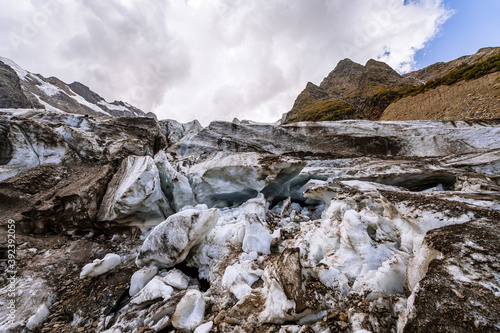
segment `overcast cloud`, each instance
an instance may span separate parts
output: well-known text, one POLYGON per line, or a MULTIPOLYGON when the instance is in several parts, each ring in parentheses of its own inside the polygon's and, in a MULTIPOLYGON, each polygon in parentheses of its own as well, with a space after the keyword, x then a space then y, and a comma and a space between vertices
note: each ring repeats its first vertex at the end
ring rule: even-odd
POLYGON ((0 55, 11 59, 26 69, 47 76, 56 76, 66 82, 80 81, 107 99, 127 101, 147 112, 154 111, 160 119, 170 118, 185 122, 197 118, 205 125, 212 120, 250 119, 257 121, 275 121, 291 108, 296 97, 309 81, 317 84, 345 57, 364 64, 370 58, 383 60, 401 72, 412 69, 414 53, 438 32, 440 26, 450 15, 439 0, 404 1, 400 0, 221 0, 140 0, 60 0, 36 1, 2 0, 0 7, 0 55))

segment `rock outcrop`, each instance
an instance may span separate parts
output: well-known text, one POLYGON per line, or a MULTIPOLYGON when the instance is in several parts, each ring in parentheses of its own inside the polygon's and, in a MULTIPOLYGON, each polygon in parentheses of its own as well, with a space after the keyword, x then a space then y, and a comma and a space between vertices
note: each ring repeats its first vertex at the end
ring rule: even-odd
POLYGON ((30 108, 34 106, 30 103, 22 90, 19 78, 16 73, 11 67, 4 63, 0 59, 0 108, 30 108))
POLYGON ((305 121, 316 121, 358 119, 378 119, 387 106, 402 92, 419 84, 416 80, 403 77, 385 63, 370 59, 365 66, 355 63, 348 59, 341 60, 334 70, 317 86, 309 82, 304 90, 297 98, 291 110, 283 116, 282 122, 287 123, 305 121))

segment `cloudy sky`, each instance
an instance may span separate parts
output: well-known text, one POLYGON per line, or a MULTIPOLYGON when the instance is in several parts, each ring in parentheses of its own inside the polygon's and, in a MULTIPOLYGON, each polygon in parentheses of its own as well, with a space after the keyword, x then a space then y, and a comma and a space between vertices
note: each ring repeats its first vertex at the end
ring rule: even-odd
MULTIPOLYGON (((198 119, 205 125, 212 120, 248 119, 268 122, 275 121, 291 108, 296 97, 309 81, 319 84, 340 60, 347 57, 364 64, 370 58, 383 60, 402 73, 434 59, 443 60, 454 55, 446 45, 447 36, 464 28, 452 20, 460 15, 467 2, 476 6, 498 6, 499 0, 412 0, 140 0, 1 0, 0 5, 0 55, 11 59, 27 70, 47 76, 56 76, 66 82, 80 81, 108 100, 124 100, 146 111, 154 111, 160 119, 173 118, 183 122, 198 119), (454 24, 447 30, 448 21, 454 24)), ((467 49, 453 48, 456 53, 473 48, 469 53, 474 53, 479 47, 461 39, 457 45, 467 45, 467 49)), ((500 11, 489 8, 489 13, 496 15, 500 11)), ((466 22, 484 21, 477 17, 466 22)))

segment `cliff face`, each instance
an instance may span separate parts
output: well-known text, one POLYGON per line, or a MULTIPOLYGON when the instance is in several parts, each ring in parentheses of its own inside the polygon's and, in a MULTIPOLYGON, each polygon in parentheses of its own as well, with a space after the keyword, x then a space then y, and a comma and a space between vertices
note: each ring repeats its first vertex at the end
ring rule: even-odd
POLYGON ((500 68, 500 48, 483 48, 473 55, 465 56, 447 63, 437 63, 425 68, 402 76, 384 63, 371 60, 364 66, 355 63, 348 59, 342 60, 337 66, 323 81, 319 86, 309 83, 306 88, 297 98, 292 109, 284 115, 283 122, 340 120, 349 119, 392 120, 441 120, 491 119, 499 117, 499 80, 496 74, 500 68))

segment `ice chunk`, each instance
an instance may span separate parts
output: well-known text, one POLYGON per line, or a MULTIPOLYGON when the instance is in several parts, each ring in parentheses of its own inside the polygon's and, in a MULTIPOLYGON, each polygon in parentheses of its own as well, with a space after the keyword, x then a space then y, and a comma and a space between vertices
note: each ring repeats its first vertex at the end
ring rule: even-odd
POLYGON ((98 221, 111 221, 132 226, 137 226, 144 230, 161 222, 172 213, 167 200, 162 191, 158 169, 150 156, 130 156, 123 161, 117 174, 115 174, 109 185, 99 210, 98 217, 98 221))
POLYGON ((129 294, 131 297, 137 294, 158 272, 158 268, 155 266, 152 266, 148 267, 144 267, 133 274, 131 278, 131 285, 129 290, 129 294))
POLYGON ((194 333, 209 333, 211 330, 213 326, 213 322, 211 321, 209 322, 208 322, 197 327, 194 333))
POLYGON ((201 325, 204 317, 205 307, 205 302, 203 294, 199 291, 191 288, 181 300, 178 304, 174 313, 172 317, 172 325, 176 328, 186 332, 192 331, 196 328, 201 325))
POLYGON ((245 234, 242 243, 243 250, 248 253, 254 252, 264 254, 270 254, 270 248, 273 238, 263 223, 266 219, 267 209, 267 204, 263 194, 259 194, 256 198, 247 201, 237 209, 238 215, 238 221, 245 221, 245 234))
POLYGON ((289 197, 283 201, 283 206, 281 212, 281 217, 284 218, 289 216, 292 210, 291 202, 291 198, 289 197))
POLYGON ((242 250, 248 253, 252 252, 256 252, 262 254, 269 254, 272 241, 273 237, 255 214, 251 214, 246 216, 245 231, 245 235, 243 241, 242 250))
POLYGON ((410 290, 413 290, 419 281, 424 277, 427 272, 430 262, 435 259, 440 259, 444 256, 441 252, 433 248, 428 244, 424 243, 420 248, 416 255, 409 261, 408 266, 406 272, 406 276, 407 284, 410 290))
POLYGON ((144 242, 135 261, 138 266, 144 266, 154 264, 163 267, 171 267, 178 263, 182 262, 187 256, 192 247, 200 243, 205 236, 216 224, 219 216, 219 211, 216 209, 201 211, 193 209, 188 209, 171 216, 166 220, 153 229, 144 242))
POLYGON ((163 277, 163 281, 169 285, 177 289, 182 290, 187 289, 189 282, 190 278, 182 272, 180 270, 174 269, 172 270, 171 270, 163 277))
POLYGON ((319 269, 318 274, 320 281, 326 286, 334 290, 339 292, 341 299, 349 292, 350 288, 348 283, 349 281, 340 271, 332 267, 327 268, 329 269, 319 269))
POLYGON ((230 290, 236 297, 239 300, 245 296, 250 295, 252 290, 251 285, 257 281, 264 272, 261 270, 254 270, 241 264, 235 264, 227 267, 222 278, 222 286, 225 288, 230 290))
POLYGON ((87 276, 92 277, 98 276, 108 272, 112 270, 116 267, 121 263, 121 257, 116 254, 108 254, 102 259, 97 259, 92 263, 85 265, 82 269, 80 274, 80 278, 83 278, 87 276))
POLYGON ((38 310, 34 315, 30 317, 26 325, 27 328, 31 330, 35 329, 38 326, 49 316, 50 312, 46 304, 45 303, 40 306, 38 310))
POLYGON ((171 204, 171 208, 177 213, 181 208, 195 204, 196 202, 194 195, 188 180, 184 175, 179 172, 175 171, 168 161, 164 151, 161 151, 155 155, 154 160, 158 169, 161 182, 162 189, 171 204))
POLYGON ((152 280, 148 282, 144 288, 142 288, 136 296, 132 298, 131 303, 134 304, 139 305, 154 301, 154 300, 163 299, 164 301, 169 299, 173 292, 173 288, 164 282, 161 277, 157 276, 152 279, 152 280))

